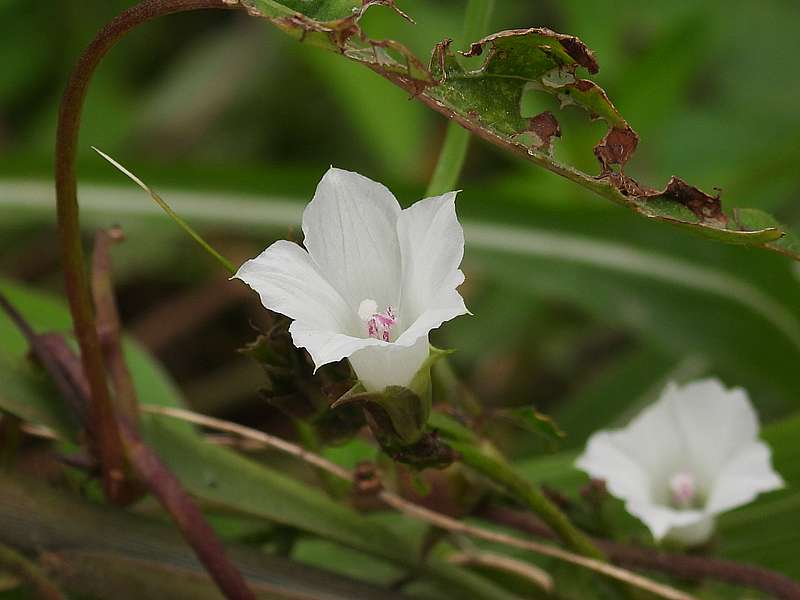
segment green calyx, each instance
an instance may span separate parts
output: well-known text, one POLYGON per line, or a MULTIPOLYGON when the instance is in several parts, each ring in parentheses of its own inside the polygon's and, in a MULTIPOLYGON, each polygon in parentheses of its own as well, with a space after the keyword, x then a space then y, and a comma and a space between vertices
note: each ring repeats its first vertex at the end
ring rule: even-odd
POLYGON ((381 391, 366 391, 360 382, 338 399, 331 407, 335 409, 348 405, 359 404, 363 409, 368 423, 376 439, 387 454, 401 462, 422 468, 431 466, 442 467, 452 463, 455 457, 451 449, 439 441, 437 434, 426 431, 431 411, 432 400, 431 367, 441 358, 451 353, 431 346, 429 355, 407 386, 388 386, 381 391))

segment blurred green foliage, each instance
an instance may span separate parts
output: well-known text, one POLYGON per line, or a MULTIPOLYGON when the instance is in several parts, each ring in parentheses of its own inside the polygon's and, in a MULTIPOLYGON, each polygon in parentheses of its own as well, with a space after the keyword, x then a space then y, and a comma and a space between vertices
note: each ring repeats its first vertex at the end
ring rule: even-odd
MULTIPOLYGON (((458 348, 457 364, 475 373, 472 383, 486 402, 517 404, 533 402, 564 417, 572 446, 611 415, 587 419, 585 407, 604 400, 618 412, 672 371, 689 362, 688 376, 716 372, 731 384, 746 383, 767 418, 791 412, 796 403, 793 364, 797 359, 799 289, 787 260, 705 242, 682 233, 636 221, 560 179, 478 142, 473 145, 462 180, 461 215, 483 223, 525 225, 561 239, 561 256, 468 245, 468 298, 478 319, 464 319, 447 328, 441 342, 458 348), (623 263, 644 250, 677 271, 669 278, 633 273, 623 263), (586 241, 620 254, 605 268, 570 255, 596 251, 586 241), (703 280, 732 277, 734 285, 709 293, 703 280), (700 270, 682 275, 680 269, 692 265, 700 270)), ((124 161, 153 186, 262 195, 266 216, 271 198, 307 199, 327 164, 354 169, 387 183, 406 204, 419 196, 433 168, 444 130, 444 121, 375 75, 336 56, 299 45, 253 19, 212 11, 166 18, 141 28, 110 53, 90 91, 81 137, 80 181, 128 185, 88 149, 94 144, 124 161)), ((496 3, 491 29, 542 25, 580 36, 596 53, 602 69, 597 77, 643 140, 629 170, 643 181, 658 186, 675 173, 708 188, 719 186, 735 203, 767 208, 793 226, 800 218, 794 204, 800 129, 795 112, 800 83, 786 75, 800 46, 791 29, 800 12, 794 3, 776 1, 731 7, 721 2, 675 2, 646 8, 633 1, 571 2, 496 3)), ((45 181, 49 173, 58 98, 72 62, 96 29, 130 2, 39 4, 8 0, 0 4, 3 72, 0 82, 0 182, 45 181)), ((145 224, 112 211, 100 214, 99 223, 121 222, 130 237, 117 260, 120 286, 138 289, 156 281, 173 290, 202 280, 209 267, 166 222, 145 224)), ((0 197, 0 268, 54 286, 56 275, 25 257, 45 245, 52 254, 52 215, 42 210, 29 214, 13 186, 0 197)), ((371 35, 402 40, 422 57, 443 37, 454 37, 459 48, 463 1, 401 3, 417 22, 414 26, 381 7, 369 12, 363 26, 371 35)), ((587 125, 576 109, 574 122, 566 118, 557 151, 589 170, 596 167, 587 152, 603 127, 587 125)), ((227 240, 233 230, 251 248, 267 245, 264 231, 239 223, 221 225, 202 224, 227 240)), ((503 229, 479 234, 504 238, 503 229)))
MULTIPOLYGON (((454 365, 480 400, 490 406, 534 406, 552 416, 567 433, 561 448, 577 449, 596 428, 618 424, 655 396, 667 378, 683 380, 709 374, 748 389, 764 422, 792 419, 800 401, 800 276, 789 260, 757 251, 719 245, 662 225, 646 223, 555 176, 479 142, 473 142, 461 183, 460 210, 467 227, 466 299, 475 316, 450 323, 435 338, 437 346, 457 348, 454 365)), ((432 172, 447 123, 376 75, 334 55, 300 45, 254 19, 216 11, 170 17, 142 27, 110 53, 90 91, 81 137, 79 179, 95 202, 84 210, 87 240, 93 226, 121 223, 129 237, 114 257, 124 321, 141 335, 148 316, 181 298, 190 308, 225 286, 215 269, 167 219, 148 211, 150 202, 89 149, 94 144, 125 163, 166 198, 221 249, 237 261, 255 253, 277 237, 295 236, 291 227, 328 164, 358 171, 387 184, 406 205, 420 196, 432 172)), ((632 0, 550 0, 532 3, 497 0, 491 29, 543 26, 578 36, 595 51, 602 69, 596 78, 643 140, 628 170, 641 181, 660 188, 673 173, 707 189, 722 187, 724 201, 769 210, 790 226, 799 228, 800 79, 790 76, 800 52, 800 4, 787 0, 731 3, 714 0, 643 3, 632 0)), ((124 0, 39 2, 0 0, 0 274, 60 293, 50 175, 57 103, 71 66, 96 29, 132 2, 124 0)), ((153 349, 179 383, 190 406, 276 424, 254 395, 260 378, 233 352, 252 336, 246 318, 259 319, 259 308, 251 303, 234 311, 228 303, 153 349)), ((402 40, 422 57, 443 37, 454 37, 459 48, 464 1, 401 0, 400 6, 418 21, 414 26, 379 8, 369 12, 363 26, 372 36, 402 40)), ((557 154, 594 173, 595 160, 588 150, 603 130, 576 113, 563 121, 557 154)), ((500 446, 526 461, 552 446, 529 433, 498 421, 491 431, 500 446)), ((756 504, 745 517, 731 516, 729 528, 757 536, 761 506, 783 502, 779 528, 798 530, 796 495, 756 504)), ((572 477, 566 453, 529 470, 552 464, 553 480, 572 477)), ((747 549, 738 541, 723 547, 729 555, 758 560, 759 542, 747 549)), ((797 437, 773 434, 781 456, 790 456, 797 437)), ((797 574, 799 566, 781 556, 778 567, 797 574)), ((301 548, 311 558, 321 551, 310 544, 301 548)), ((528 109, 542 109, 541 100, 530 98, 528 109)))

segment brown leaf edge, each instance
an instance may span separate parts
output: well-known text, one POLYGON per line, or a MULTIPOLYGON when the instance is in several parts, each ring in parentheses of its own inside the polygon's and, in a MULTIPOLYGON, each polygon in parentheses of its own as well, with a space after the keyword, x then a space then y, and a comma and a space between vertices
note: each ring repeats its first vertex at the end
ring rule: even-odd
MULTIPOLYGON (((786 234, 778 225, 747 230, 734 220, 733 228, 723 209, 719 194, 712 196, 676 177, 672 177, 666 187, 661 191, 642 185, 624 173, 624 167, 638 147, 639 137, 608 101, 613 118, 609 120, 609 130, 595 147, 594 151, 601 168, 599 175, 593 176, 554 161, 550 155, 552 138, 561 130, 557 120, 537 115, 527 129, 535 134, 532 145, 502 136, 476 121, 477 115, 463 115, 436 99, 430 92, 443 82, 404 45, 392 40, 374 40, 367 37, 360 26, 360 21, 367 9, 376 5, 388 6, 398 10, 393 0, 367 0, 351 16, 334 21, 320 22, 296 12, 280 17, 269 16, 257 6, 259 0, 238 0, 251 14, 266 19, 303 42, 310 33, 322 34, 325 40, 316 44, 335 50, 354 61, 361 63, 405 90, 431 108, 485 140, 511 151, 596 193, 651 219, 666 222, 700 232, 706 236, 728 243, 755 245, 798 259, 799 255, 776 242, 786 234), (691 212, 692 218, 662 213, 652 202, 659 200, 679 204, 691 212), (544 138, 537 133, 536 128, 543 129, 544 138)), ((543 28, 532 28, 502 31, 472 43, 464 56, 475 56, 483 54, 487 45, 500 38, 535 33, 553 39, 575 62, 572 72, 579 66, 594 74, 599 71, 599 65, 593 53, 579 38, 543 28)), ((590 90, 608 99, 605 92, 591 80, 577 79, 564 85, 585 93, 590 90)), ((445 40, 434 48, 432 63, 449 47, 450 40, 445 40)))

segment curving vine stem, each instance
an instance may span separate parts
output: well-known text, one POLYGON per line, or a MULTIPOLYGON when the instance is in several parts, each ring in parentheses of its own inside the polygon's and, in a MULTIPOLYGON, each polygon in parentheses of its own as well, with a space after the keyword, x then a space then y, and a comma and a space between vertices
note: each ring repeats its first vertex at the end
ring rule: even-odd
POLYGON ((66 288, 85 373, 90 387, 92 399, 90 410, 91 436, 103 468, 105 493, 112 499, 124 498, 124 490, 120 489, 125 465, 124 454, 114 420, 114 409, 106 378, 106 370, 96 328, 81 240, 77 194, 76 159, 81 117, 88 88, 94 72, 104 56, 124 35, 139 25, 161 16, 200 9, 235 9, 240 7, 221 0, 145 0, 118 15, 102 29, 81 56, 71 75, 60 106, 55 151, 55 180, 59 233, 66 288))
POLYGON ((55 153, 55 180, 60 241, 67 294, 84 371, 90 393, 88 428, 90 442, 102 468, 104 491, 111 501, 123 504, 135 498, 136 486, 126 475, 130 467, 138 474, 173 517, 179 529, 226 597, 237 600, 250 600, 255 598, 241 574, 227 558, 223 547, 192 500, 156 455, 142 443, 135 426, 115 404, 108 385, 106 368, 90 293, 81 240, 76 175, 76 158, 81 116, 89 84, 98 65, 109 50, 127 33, 139 25, 161 16, 200 9, 236 9, 241 7, 218 0, 145 0, 122 13, 103 28, 81 56, 71 75, 60 106, 55 153))

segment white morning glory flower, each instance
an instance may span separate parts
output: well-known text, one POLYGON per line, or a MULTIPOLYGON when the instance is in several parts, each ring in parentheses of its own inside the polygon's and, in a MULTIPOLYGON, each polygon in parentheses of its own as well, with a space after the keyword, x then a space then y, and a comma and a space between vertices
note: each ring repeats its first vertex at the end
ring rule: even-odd
POLYGON ((317 368, 347 357, 367 391, 380 391, 391 385, 408 385, 429 355, 428 333, 450 319, 468 312, 457 288, 465 279, 459 268, 464 253, 464 234, 455 212, 456 191, 422 200, 403 211, 389 189, 359 174, 331 167, 319 183, 314 196, 303 212, 304 247, 288 241, 277 241, 255 258, 244 263, 235 275, 259 293, 263 306, 294 319, 289 329, 295 345, 308 350, 317 368))
POLYGON ((657 540, 667 538, 688 547, 705 542, 713 532, 715 515, 750 502, 760 493, 782 488, 784 482, 771 466, 769 447, 758 439, 759 422, 746 392, 740 388, 728 390, 716 379, 705 379, 682 386, 670 383, 656 402, 644 410, 624 429, 596 432, 589 440, 585 451, 575 464, 592 477, 605 480, 609 493, 625 501, 627 511, 642 520, 657 540))

